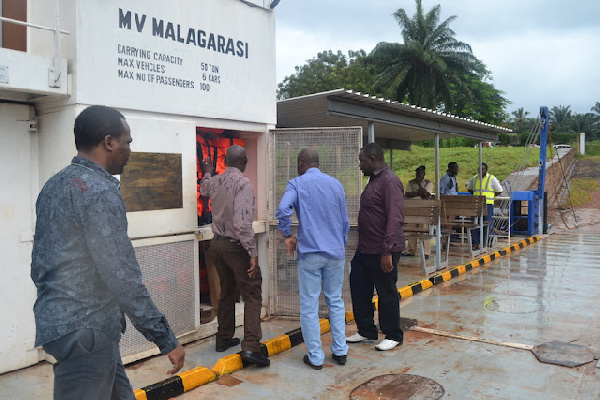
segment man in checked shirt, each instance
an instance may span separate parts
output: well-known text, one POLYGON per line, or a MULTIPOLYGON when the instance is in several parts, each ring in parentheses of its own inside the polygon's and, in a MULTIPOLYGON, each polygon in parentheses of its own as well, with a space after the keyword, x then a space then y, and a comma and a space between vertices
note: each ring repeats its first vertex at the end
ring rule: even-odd
POLYGON ((262 335, 260 320, 262 301, 262 280, 260 268, 257 261, 257 249, 253 229, 255 199, 252 185, 247 177, 243 175, 247 162, 245 149, 238 145, 233 145, 226 150, 225 162, 227 167, 223 174, 212 176, 212 167, 209 160, 203 160, 202 167, 201 194, 210 198, 212 205, 212 230, 215 236, 211 241, 211 257, 219 276, 221 288, 218 311, 218 329, 216 337, 216 351, 221 352, 240 343, 239 338, 233 338, 235 327, 235 300, 238 287, 244 302, 244 337, 241 343, 242 352, 241 357, 244 362, 261 366, 270 366, 270 360, 260 352, 260 342, 262 335))

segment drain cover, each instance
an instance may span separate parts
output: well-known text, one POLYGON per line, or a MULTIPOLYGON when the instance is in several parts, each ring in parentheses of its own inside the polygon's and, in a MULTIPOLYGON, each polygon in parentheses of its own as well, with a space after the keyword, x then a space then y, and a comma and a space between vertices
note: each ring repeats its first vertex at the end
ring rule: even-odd
POLYGON ((486 299, 484 303, 486 309, 493 311, 506 313, 521 314, 533 313, 539 311, 541 308, 541 304, 536 300, 527 297, 511 296, 512 297, 500 298, 494 298, 486 299))
POLYGON ((574 367, 585 364, 594 360, 594 356, 586 346, 575 344, 556 341, 552 341, 534 347, 532 351, 541 362, 549 363, 571 367, 574 367))
POLYGON ((444 388, 436 382, 430 379, 421 376, 408 374, 389 374, 376 377, 355 388, 350 394, 350 400, 436 400, 442 398, 445 392, 444 388))

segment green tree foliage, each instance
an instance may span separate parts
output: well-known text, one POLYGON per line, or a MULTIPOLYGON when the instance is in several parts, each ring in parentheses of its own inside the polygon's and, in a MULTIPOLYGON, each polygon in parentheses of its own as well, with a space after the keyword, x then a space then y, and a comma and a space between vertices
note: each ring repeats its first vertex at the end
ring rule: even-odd
POLYGON ((453 96, 455 100, 454 105, 444 105, 444 111, 457 115, 464 118, 469 118, 497 125, 503 125, 509 117, 504 111, 505 107, 509 104, 509 101, 503 97, 504 92, 497 90, 491 82, 492 78, 491 72, 487 70, 486 66, 480 60, 476 59, 473 65, 473 70, 469 73, 463 75, 463 81, 471 92, 464 92, 452 85, 453 96))
POLYGON ((483 63, 473 56, 469 45, 454 39, 455 34, 449 26, 456 16, 439 23, 440 6, 438 5, 425 14, 420 0, 416 0, 418 12, 410 19, 402 8, 393 14, 402 29, 404 43, 379 43, 368 56, 364 51, 349 51, 347 57, 341 52, 323 51, 304 65, 296 67, 296 73, 287 77, 278 86, 278 100, 341 88, 345 88, 419 106, 499 125, 508 117, 503 111, 508 102, 491 82, 491 74, 483 63))
POLYGON ((522 133, 523 131, 524 126, 526 122, 529 112, 524 111, 524 107, 521 107, 511 113, 513 117, 511 121, 512 125, 512 130, 517 133, 522 133))
POLYGON ((569 106, 561 106, 553 106, 549 113, 550 115, 550 128, 552 132, 571 132, 571 125, 572 113, 569 106))
POLYGON ((395 99, 431 109, 439 109, 442 104, 454 104, 453 87, 470 96, 471 92, 463 80, 464 75, 470 73, 476 60, 472 53, 470 45, 459 41, 455 37, 455 32, 450 28, 450 24, 457 16, 452 16, 440 23, 440 14, 441 8, 438 4, 425 14, 420 0, 416 0, 417 12, 410 18, 404 9, 400 8, 393 15, 402 30, 403 43, 379 43, 372 52, 373 58, 377 66, 381 68, 377 83, 380 87, 388 87, 395 90, 395 99))
POLYGON ((342 88, 347 88, 366 93, 373 93, 372 85, 375 75, 374 67, 368 60, 365 50, 354 51, 350 50, 347 57, 340 51, 334 52, 330 50, 318 53, 316 58, 310 59, 304 66, 295 66, 296 73, 286 77, 278 86, 277 94, 278 100, 342 88))
POLYGON ((600 102, 596 102, 596 103, 592 108, 591 106, 592 116, 592 127, 593 139, 590 138, 590 140, 596 139, 600 139, 600 102))
POLYGON ((455 20, 455 15, 440 23, 440 4, 425 13, 420 0, 416 0, 417 12, 410 18, 404 9, 398 9, 393 15, 402 29, 403 43, 379 43, 371 54, 374 62, 380 72, 377 77, 376 89, 390 99, 406 102, 422 107, 438 110, 494 124, 501 124, 507 117, 503 108, 509 103, 491 83, 491 75, 484 64, 473 55, 469 45, 459 41, 454 37, 455 33, 450 27, 450 23, 455 20))
POLYGON ((596 118, 593 113, 588 113, 584 114, 576 114, 572 116, 571 123, 571 130, 576 133, 584 132, 587 134, 593 134, 595 130, 596 118))

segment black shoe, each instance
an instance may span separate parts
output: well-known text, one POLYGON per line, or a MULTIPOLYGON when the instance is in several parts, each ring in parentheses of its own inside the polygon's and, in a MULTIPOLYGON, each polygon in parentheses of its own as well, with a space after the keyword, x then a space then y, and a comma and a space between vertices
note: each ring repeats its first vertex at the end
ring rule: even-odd
POLYGON ((429 259, 430 256, 426 254, 424 255, 425 259, 429 259))
POLYGON ((347 355, 338 355, 332 354, 332 359, 337 362, 337 364, 341 365, 345 365, 346 363, 347 355))
POLYGON ((414 257, 415 255, 405 251, 406 252, 402 252, 401 255, 404 256, 414 257))
POLYGON ((246 364, 255 364, 259 366, 266 367, 270 365, 270 360, 260 352, 242 351, 241 354, 242 361, 246 364))
POLYGON ((308 355, 304 355, 303 362, 310 367, 315 370, 320 370, 322 369, 322 365, 315 365, 310 362, 308 355))
POLYGON ((222 344, 217 344, 215 348, 216 352, 223 352, 230 348, 231 347, 236 346, 240 344, 240 339, 238 338, 232 338, 222 344))

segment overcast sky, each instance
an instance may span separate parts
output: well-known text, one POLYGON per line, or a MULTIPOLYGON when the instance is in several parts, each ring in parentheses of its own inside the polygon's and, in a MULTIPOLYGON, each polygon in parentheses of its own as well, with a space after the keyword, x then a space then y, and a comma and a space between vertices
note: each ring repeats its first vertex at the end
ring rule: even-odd
MULTIPOLYGON (((437 4, 441 5, 440 22, 455 14, 458 18, 449 26, 455 31, 457 40, 470 44, 474 55, 483 62, 492 73, 494 87, 505 92, 504 96, 511 102, 506 109, 509 113, 522 106, 532 117, 538 114, 540 106, 570 105, 573 112, 586 113, 600 100, 600 0, 423 0, 422 4, 426 12, 437 4)), ((404 8, 410 17, 416 12, 415 0, 281 0, 276 8, 277 32, 277 82, 294 73, 295 69, 324 50, 343 51, 363 49, 369 53, 379 41, 401 43, 401 31, 392 14, 399 8, 404 8)))

